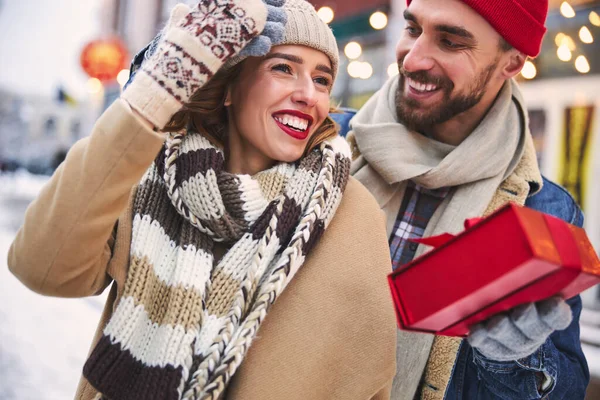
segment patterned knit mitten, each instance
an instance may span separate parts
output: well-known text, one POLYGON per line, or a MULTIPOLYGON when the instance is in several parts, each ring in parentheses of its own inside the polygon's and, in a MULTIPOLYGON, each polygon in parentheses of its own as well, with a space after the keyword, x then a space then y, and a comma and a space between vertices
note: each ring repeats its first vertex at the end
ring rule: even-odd
POLYGON ((268 12, 267 21, 263 32, 252 40, 250 44, 243 49, 240 54, 242 56, 253 56, 258 57, 266 55, 272 46, 279 44, 284 39, 285 33, 285 26, 287 22, 287 15, 283 7, 286 0, 262 0, 266 5, 268 12))
POLYGON ((121 95, 130 105, 158 128, 162 129, 185 102, 213 76, 226 61, 239 54, 242 49, 263 31, 267 20, 267 9, 261 0, 202 0, 186 14, 182 15, 185 6, 178 6, 173 9, 170 19, 154 54, 144 62, 131 83, 121 95))

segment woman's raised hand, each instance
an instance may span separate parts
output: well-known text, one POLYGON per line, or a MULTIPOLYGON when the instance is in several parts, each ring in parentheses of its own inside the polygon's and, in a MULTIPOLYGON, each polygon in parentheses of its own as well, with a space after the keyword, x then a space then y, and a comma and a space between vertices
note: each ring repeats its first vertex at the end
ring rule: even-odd
POLYGON ((283 7, 286 0, 262 0, 266 5, 268 11, 267 20, 265 27, 259 36, 256 37, 239 53, 244 56, 263 56, 267 54, 271 47, 279 43, 284 39, 285 31, 285 26, 287 22, 287 15, 283 7))
POLYGON ((223 64, 240 53, 253 39, 264 44, 264 35, 274 42, 283 37, 283 27, 285 14, 281 7, 285 1, 278 0, 201 0, 193 9, 181 3, 172 10, 171 15, 154 52, 142 65, 130 84, 121 96, 139 113, 159 129, 163 128, 184 103, 216 73, 223 64))

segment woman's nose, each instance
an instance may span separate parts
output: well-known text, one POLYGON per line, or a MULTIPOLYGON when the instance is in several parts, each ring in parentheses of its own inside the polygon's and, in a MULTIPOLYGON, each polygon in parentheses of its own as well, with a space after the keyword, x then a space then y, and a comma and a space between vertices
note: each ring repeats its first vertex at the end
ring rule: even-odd
POLYGON ((316 90, 314 83, 311 78, 303 78, 297 80, 294 90, 292 94, 292 101, 295 103, 301 104, 305 106, 311 107, 315 105, 317 101, 316 90))

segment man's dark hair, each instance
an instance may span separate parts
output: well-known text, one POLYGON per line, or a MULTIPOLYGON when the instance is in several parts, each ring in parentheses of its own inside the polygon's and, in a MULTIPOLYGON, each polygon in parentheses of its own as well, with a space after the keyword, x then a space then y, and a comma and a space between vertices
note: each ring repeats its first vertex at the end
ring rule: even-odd
POLYGON ((513 47, 513 46, 509 43, 502 37, 501 37, 499 41, 499 48, 504 52, 506 52, 514 48, 513 47))

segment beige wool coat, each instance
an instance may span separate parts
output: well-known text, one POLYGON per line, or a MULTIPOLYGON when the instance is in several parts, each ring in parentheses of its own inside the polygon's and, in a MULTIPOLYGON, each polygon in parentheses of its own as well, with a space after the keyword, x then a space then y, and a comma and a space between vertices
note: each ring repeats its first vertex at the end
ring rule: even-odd
MULTIPOLYGON (((342 202, 329 227, 298 273, 272 308, 240 368, 231 381, 226 398, 247 400, 262 399, 388 399, 395 370, 396 321, 386 278, 391 266, 384 218, 376 201, 360 183, 350 177, 342 202)), ((30 289, 44 295, 67 297, 82 297, 100 293, 113 284, 92 345, 97 342, 122 293, 128 268, 132 225, 131 202, 135 195, 136 185, 163 145, 164 136, 151 130, 135 116, 124 101, 118 99, 98 120, 90 136, 75 144, 66 159, 26 212, 25 221, 9 250, 8 265, 13 274, 30 289)), ((76 393, 77 400, 92 400, 97 392, 83 377, 76 393)))

